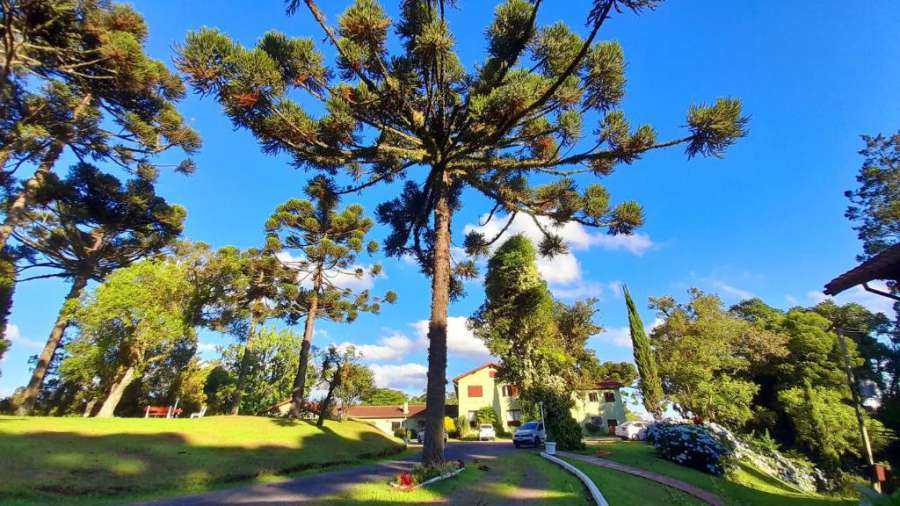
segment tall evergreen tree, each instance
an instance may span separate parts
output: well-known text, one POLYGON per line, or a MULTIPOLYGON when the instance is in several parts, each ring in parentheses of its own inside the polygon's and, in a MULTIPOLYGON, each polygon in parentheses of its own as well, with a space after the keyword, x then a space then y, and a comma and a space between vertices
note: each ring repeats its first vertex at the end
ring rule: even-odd
POLYGON ((361 278, 367 274, 374 277, 381 273, 380 264, 375 264, 367 270, 357 264, 357 256, 364 248, 371 254, 379 248, 374 240, 365 245, 365 237, 373 224, 372 220, 363 216, 363 208, 357 204, 338 211, 339 200, 330 180, 319 175, 309 182, 305 191, 309 200, 294 199, 280 205, 265 225, 268 234, 267 249, 282 254, 295 250, 300 256, 293 260, 287 255, 284 261, 297 272, 297 290, 285 292, 286 306, 284 310, 289 322, 305 319, 302 348, 292 396, 291 416, 300 417, 304 408, 305 385, 316 318, 347 322, 354 321, 360 311, 378 313, 381 300, 392 303, 397 299, 393 292, 387 292, 383 298, 371 297, 368 290, 357 292, 340 285, 342 280, 361 278))
MULTIPOLYGON (((296 166, 336 173, 342 170, 354 180, 341 191, 355 192, 383 182, 405 181, 402 193, 378 207, 378 219, 393 229, 385 244, 388 255, 414 257, 432 280, 426 430, 430 435, 422 459, 428 465, 442 460, 447 350, 447 311, 450 297, 461 293, 460 277, 474 274, 472 263, 463 262, 451 268, 451 222, 465 188, 474 190, 493 202, 492 218, 512 220, 520 213, 562 224, 570 220, 627 234, 644 221, 641 206, 631 201, 612 207, 607 189, 596 183, 579 190, 572 176, 581 173, 606 176, 619 164, 631 164, 647 151, 682 144, 689 155, 720 155, 746 130, 738 99, 718 99, 713 105, 691 105, 687 117, 688 135, 660 142, 649 124, 632 130, 619 106, 624 93, 624 55, 616 42, 595 42, 610 13, 653 8, 658 0, 594 0, 587 16, 587 34, 584 38, 560 22, 544 28, 536 25, 542 1, 506 0, 496 8, 494 20, 486 32, 487 58, 467 71, 454 51, 455 41, 445 14, 445 0, 403 1, 394 27, 402 50, 390 55, 388 37, 392 23, 376 0, 356 0, 331 26, 315 0, 288 0, 290 14, 304 3, 337 53, 336 69, 330 70, 312 38, 291 38, 275 31, 265 34, 255 48, 245 48, 214 28, 189 34, 176 63, 199 93, 214 95, 236 126, 251 130, 268 153, 288 152, 296 166), (296 90, 322 103, 325 112, 315 118, 293 97, 296 90), (584 115, 597 123, 596 137, 581 145, 584 115)), ((536 220, 546 235, 540 250, 548 255, 564 249, 564 242, 553 229, 536 220)), ((483 253, 492 240, 475 233, 465 239, 469 253, 483 253)))
MULTIPOLYGON (((177 147, 190 154, 201 144, 198 135, 184 123, 174 104, 184 96, 184 86, 179 77, 169 72, 164 64, 147 56, 144 51, 148 30, 143 18, 129 6, 94 0, 64 0, 58 1, 10 0, 3 2, 0 17, 0 123, 3 127, 0 137, 0 166, 6 180, 24 165, 36 165, 34 171, 10 197, 6 207, 6 216, 0 228, 0 250, 5 246, 14 229, 20 225, 29 206, 67 147, 80 160, 108 161, 149 178, 156 175, 151 159, 160 152, 177 147)), ((186 160, 177 166, 179 171, 188 172, 193 169, 192 161, 186 160)))
POLYGON ((232 307, 230 327, 243 337, 243 347, 235 390, 233 396, 230 414, 238 415, 248 373, 254 361, 258 359, 254 350, 254 342, 258 331, 270 319, 278 316, 282 312, 276 303, 284 286, 291 283, 294 273, 291 269, 286 268, 272 253, 264 250, 250 249, 241 255, 241 279, 231 287, 230 303, 232 307))
POLYGON ((652 348, 639 314, 627 288, 623 284, 623 288, 627 309, 634 356, 639 375, 639 384, 644 406, 656 419, 662 415, 663 408, 662 404, 664 396, 661 382, 658 373, 652 348))
POLYGON ((852 202, 844 215, 855 224, 854 228, 863 244, 863 253, 857 258, 861 261, 868 259, 900 241, 900 131, 892 135, 862 136, 865 146, 860 153, 865 159, 856 178, 859 185, 858 189, 845 191, 845 196, 852 202))
POLYGON ((135 178, 123 185, 116 177, 101 172, 91 165, 81 164, 74 167, 66 179, 59 180, 50 174, 37 200, 38 205, 28 215, 28 227, 14 232, 15 239, 24 246, 26 256, 33 260, 21 269, 40 268, 51 272, 34 275, 20 280, 55 277, 71 280, 71 287, 24 393, 21 408, 22 413, 30 412, 39 393, 48 367, 69 324, 71 308, 89 281, 101 281, 111 272, 160 251, 179 236, 186 210, 169 204, 156 194, 152 182, 135 178))

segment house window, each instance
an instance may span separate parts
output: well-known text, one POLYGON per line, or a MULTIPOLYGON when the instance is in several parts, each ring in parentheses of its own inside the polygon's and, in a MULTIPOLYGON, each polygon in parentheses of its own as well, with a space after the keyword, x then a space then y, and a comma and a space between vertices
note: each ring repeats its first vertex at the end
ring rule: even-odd
POLYGON ((591 402, 598 402, 599 398, 598 399, 598 394, 595 392, 589 392, 588 395, 588 400, 591 402))
POLYGON ((604 400, 605 402, 610 403, 615 402, 615 393, 610 391, 611 392, 604 392, 604 400))
POLYGON ((604 422, 603 423, 603 418, 600 416, 593 416, 595 417, 591 417, 591 423, 598 426, 602 426, 604 422))
POLYGON ((475 428, 477 424, 476 419, 476 411, 468 411, 467 417, 468 423, 471 428, 475 428))
POLYGON ((519 393, 517 386, 507 385, 502 386, 502 395, 505 397, 517 397, 519 393))
POLYGON ((398 431, 401 427, 401 422, 397 421, 392 421, 391 424, 391 428, 392 432, 394 432, 398 431))
POLYGON ((507 425, 511 427, 517 426, 521 425, 522 414, 521 410, 509 410, 507 413, 507 425))
POLYGON ((478 385, 470 385, 472 386, 468 386, 467 391, 468 397, 482 397, 483 395, 482 386, 478 385))

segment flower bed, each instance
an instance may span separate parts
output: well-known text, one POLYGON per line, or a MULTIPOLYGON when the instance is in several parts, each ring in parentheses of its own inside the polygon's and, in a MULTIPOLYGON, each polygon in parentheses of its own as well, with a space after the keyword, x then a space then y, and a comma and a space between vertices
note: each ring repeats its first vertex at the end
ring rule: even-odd
POLYGON ((409 472, 402 473, 396 476, 389 484, 391 487, 403 490, 413 490, 422 486, 455 476, 464 470, 466 464, 461 460, 456 461, 449 461, 439 465, 425 467, 427 466, 417 465, 409 472))

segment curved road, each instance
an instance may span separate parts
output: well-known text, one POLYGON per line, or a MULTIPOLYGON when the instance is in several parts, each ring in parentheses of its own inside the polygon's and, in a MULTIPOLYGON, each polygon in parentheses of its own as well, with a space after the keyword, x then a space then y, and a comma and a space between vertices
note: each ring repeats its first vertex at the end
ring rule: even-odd
MULTIPOLYGON (((140 506, 177 506, 250 505, 279 505, 312 502, 361 483, 388 479, 398 473, 411 468, 418 460, 418 456, 403 460, 389 460, 333 471, 313 474, 276 483, 253 485, 195 495, 178 497, 155 501, 136 503, 140 506)), ((445 451, 445 457, 449 460, 463 459, 468 460, 479 457, 494 457, 516 451, 511 443, 507 441, 499 442, 449 442, 445 451)))

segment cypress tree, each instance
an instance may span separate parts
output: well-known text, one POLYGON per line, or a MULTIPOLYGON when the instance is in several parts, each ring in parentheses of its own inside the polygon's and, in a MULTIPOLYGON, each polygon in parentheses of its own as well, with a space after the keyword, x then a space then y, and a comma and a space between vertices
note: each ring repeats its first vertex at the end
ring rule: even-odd
POLYGON ((634 356, 640 379, 639 383, 644 406, 655 418, 659 418, 662 413, 663 392, 653 352, 643 324, 634 303, 626 286, 622 285, 628 313, 630 332, 632 340, 634 356))
MULTIPOLYGON (((332 25, 314 0, 287 0, 288 13, 295 13, 303 4, 322 29, 337 61, 329 69, 313 38, 291 38, 274 30, 264 35, 255 47, 246 48, 215 28, 190 32, 176 62, 198 92, 214 96, 235 126, 252 131, 267 153, 287 153, 296 167, 346 174, 350 181, 340 192, 354 193, 383 182, 404 181, 400 194, 377 207, 378 220, 392 228, 384 243, 387 255, 414 258, 432 282, 425 431, 430 435, 423 452, 423 462, 428 466, 443 461, 443 425, 446 396, 448 302, 463 292, 461 278, 475 274, 473 262, 451 262, 451 221, 463 203, 461 193, 468 188, 486 197, 493 205, 489 218, 511 221, 519 214, 532 216, 545 235, 539 251, 546 256, 566 250, 563 238, 537 216, 559 225, 570 221, 627 234, 643 223, 643 209, 631 200, 611 206, 609 192, 598 183, 580 189, 571 175, 608 176, 619 164, 631 164, 649 151, 683 144, 688 155, 721 156, 746 130, 739 100, 722 97, 710 105, 693 105, 687 110, 687 135, 660 141, 651 125, 632 128, 620 107, 625 85, 623 49, 615 42, 596 39, 612 13, 655 8, 659 0, 593 0, 586 16, 586 37, 559 22, 542 28, 536 23, 543 1, 507 0, 500 4, 486 33, 486 57, 469 70, 461 63, 446 14, 447 0, 401 1, 398 20, 392 21, 377 0, 355 0, 332 25), (582 128, 586 114, 597 128, 582 128), (309 111, 304 107, 307 98, 319 104, 309 111), (398 44, 387 43, 392 26, 398 44), (388 47, 403 48, 392 55, 388 47)), ((476 232, 465 237, 468 254, 485 254, 493 240, 476 232)))

